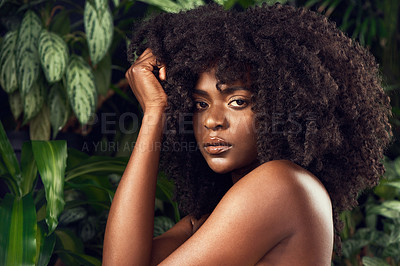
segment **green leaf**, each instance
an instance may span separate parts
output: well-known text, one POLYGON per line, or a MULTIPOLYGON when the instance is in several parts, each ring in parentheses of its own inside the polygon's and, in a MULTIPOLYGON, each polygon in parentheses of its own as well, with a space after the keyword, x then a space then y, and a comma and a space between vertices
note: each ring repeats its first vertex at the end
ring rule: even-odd
POLYGON ((173 206, 174 210, 175 217, 175 221, 178 222, 180 219, 180 215, 177 202, 173 201, 174 190, 174 186, 173 182, 167 179, 166 176, 161 173, 158 179, 157 178, 156 197, 164 201, 165 201, 165 199, 173 206))
POLYGON ((49 140, 51 131, 50 124, 50 116, 48 107, 44 104, 41 110, 30 122, 29 133, 30 131, 30 139, 33 140, 49 140))
POLYGON ((84 161, 79 165, 74 167, 67 172, 65 180, 70 181, 78 177, 86 174, 95 173, 100 173, 104 174, 111 173, 116 173, 123 174, 126 167, 127 162, 125 158, 118 158, 104 157, 94 156, 84 161))
POLYGON ((120 2, 119 0, 113 0, 114 6, 117 7, 119 6, 120 2))
POLYGON ((58 216, 63 210, 65 204, 63 194, 64 196, 64 174, 66 166, 67 154, 67 148, 66 141, 32 141, 32 146, 35 159, 45 190, 47 203, 46 210, 46 222, 49 228, 49 235, 53 232, 57 226, 58 222, 58 216))
POLYGON ((156 216, 154 220, 154 228, 153 237, 156 237, 162 234, 174 226, 174 222, 168 217, 164 216, 156 216))
POLYGON ((111 79, 111 58, 110 54, 107 54, 97 65, 93 72, 98 93, 104 96, 107 94, 109 87, 110 89, 111 79))
POLYGON ((36 249, 37 253, 36 254, 36 261, 35 265, 41 266, 45 266, 48 265, 50 259, 54 249, 55 243, 56 238, 54 233, 46 236, 46 232, 45 225, 41 222, 39 222, 37 227, 38 229, 36 237, 37 244, 36 249))
POLYGON ((147 3, 147 4, 155 6, 166 12, 171 13, 176 13, 180 12, 183 8, 181 6, 174 2, 170 0, 165 0, 161 1, 157 0, 138 0, 141 2, 147 3))
POLYGON ((67 225, 73 222, 75 222, 84 218, 87 216, 87 212, 85 208, 81 207, 77 207, 73 208, 67 209, 60 215, 59 223, 60 221, 60 224, 67 225))
POLYGON ((17 120, 23 111, 23 104, 21 96, 18 90, 13 93, 8 95, 9 97, 9 102, 11 111, 15 120, 17 120))
POLYGON ((57 134, 66 123, 68 120, 69 115, 68 100, 61 86, 62 85, 58 83, 53 85, 50 89, 48 100, 48 104, 50 108, 50 122, 52 127, 53 133, 53 138, 55 138, 57 134))
POLYGON ((38 16, 32 11, 28 10, 25 14, 20 26, 17 43, 16 56, 17 70, 17 74, 19 85, 20 90, 23 95, 27 94, 31 89, 39 74, 40 65, 40 61, 38 51, 38 40, 40 32, 42 28, 41 22, 38 16))
POLYGON ((366 257, 366 256, 362 258, 362 262, 364 266, 391 266, 382 259, 375 257, 366 257))
POLYGON ((28 93, 23 96, 24 110, 24 123, 28 122, 30 120, 34 117, 39 113, 43 106, 46 91, 44 82, 43 82, 42 78, 38 78, 34 83, 31 89, 28 93))
POLYGON ((46 78, 48 82, 53 83, 61 80, 63 76, 66 69, 68 62, 68 49, 67 45, 63 39, 58 35, 54 33, 50 32, 46 30, 42 30, 39 37, 39 53, 40 59, 46 78))
POLYGON ((178 0, 179 5, 184 9, 182 10, 189 10, 205 4, 203 0, 178 0))
POLYGON ((5 131, 1 122, 0 120, 0 152, 1 158, 8 172, 11 176, 16 182, 17 184, 21 182, 21 174, 18 162, 15 154, 10 142, 9 141, 5 131))
POLYGON ((84 254, 80 253, 76 253, 64 250, 63 252, 72 257, 75 261, 75 265, 92 266, 101 266, 101 261, 98 259, 94 257, 84 254))
POLYGON ((107 2, 107 0, 96 0, 94 6, 90 1, 86 1, 84 12, 84 20, 85 32, 86 32, 89 50, 90 55, 93 65, 97 64, 104 57, 108 50, 111 44, 113 35, 114 28, 113 23, 113 18, 107 2))
POLYGON ((82 124, 86 124, 95 110, 96 101, 97 97, 97 93, 95 85, 94 76, 91 69, 81 57, 74 55, 70 57, 70 62, 67 68, 66 74, 67 90, 69 100, 72 107, 78 119, 82 124))
POLYGON ((66 11, 64 10, 66 9, 62 10, 54 16, 52 22, 50 26, 50 31, 55 32, 56 32, 62 36, 69 34, 71 32, 70 25, 70 21, 68 11, 66 11))
POLYGON ((11 93, 15 91, 18 87, 17 81, 16 66, 16 59, 15 55, 17 39, 18 34, 17 31, 11 31, 6 34, 2 42, 0 53, 0 85, 7 93, 11 93))
POLYGON ((21 198, 17 197, 7 193, 0 206, 0 215, 2 223, 0 223, 0 264, 13 266, 16 265, 34 265, 36 258, 36 233, 37 229, 36 216, 36 212, 32 196, 30 193, 21 198))
POLYGON ((36 163, 34 159, 32 148, 32 146, 30 142, 25 142, 22 147, 21 158, 22 180, 21 184, 18 185, 20 186, 22 193, 22 195, 26 195, 32 191, 34 182, 37 176, 37 168, 36 163))

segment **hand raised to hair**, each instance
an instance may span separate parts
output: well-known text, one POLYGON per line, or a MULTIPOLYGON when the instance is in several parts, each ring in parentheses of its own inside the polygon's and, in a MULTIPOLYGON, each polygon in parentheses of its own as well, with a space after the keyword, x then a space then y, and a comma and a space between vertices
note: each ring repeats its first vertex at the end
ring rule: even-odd
POLYGON ((167 105, 167 95, 153 72, 154 68, 159 68, 159 80, 166 80, 166 69, 164 64, 158 62, 151 49, 147 48, 137 59, 134 63, 128 70, 125 75, 134 94, 142 107, 145 114, 153 111, 162 112, 164 111, 167 105))

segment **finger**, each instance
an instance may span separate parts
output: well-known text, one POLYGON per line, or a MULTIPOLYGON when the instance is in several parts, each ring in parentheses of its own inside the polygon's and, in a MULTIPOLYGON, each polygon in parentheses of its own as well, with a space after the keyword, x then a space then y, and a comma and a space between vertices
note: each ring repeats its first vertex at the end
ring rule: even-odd
POLYGON ((163 81, 166 80, 166 69, 165 65, 161 65, 160 69, 159 70, 159 79, 163 81))

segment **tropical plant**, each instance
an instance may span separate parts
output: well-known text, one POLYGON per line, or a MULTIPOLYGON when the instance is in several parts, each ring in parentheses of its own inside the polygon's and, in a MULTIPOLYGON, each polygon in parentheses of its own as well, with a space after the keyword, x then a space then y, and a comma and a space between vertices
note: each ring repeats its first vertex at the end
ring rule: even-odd
POLYGON ((362 203, 355 210, 342 213, 342 218, 345 223, 345 228, 342 233, 343 245, 343 258, 336 257, 334 261, 336 265, 371 265, 394 266, 400 264, 400 156, 393 161, 386 160, 385 165, 387 170, 384 178, 374 190, 362 196, 362 203))
MULTIPOLYGON (((0 265, 47 265, 52 260, 60 259, 67 265, 101 265, 102 244, 107 216, 117 183, 126 166, 127 157, 115 158, 94 156, 90 157, 84 153, 71 149, 67 150, 67 146, 65 140, 49 141, 32 141, 24 143, 20 163, 17 159, 0 122, 0 177, 8 187, 9 193, 5 194, 0 203, 0 216, 2 217, 0 225, 0 265)), ((169 207, 176 222, 180 219, 176 203, 172 201, 172 195, 173 185, 161 175, 157 184, 157 213, 155 233, 160 234, 172 226, 175 222, 166 216, 169 207)))

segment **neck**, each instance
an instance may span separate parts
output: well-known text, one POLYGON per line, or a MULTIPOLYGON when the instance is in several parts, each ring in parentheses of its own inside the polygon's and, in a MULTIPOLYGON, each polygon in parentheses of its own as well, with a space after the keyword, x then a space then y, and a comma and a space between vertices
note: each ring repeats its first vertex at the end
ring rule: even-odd
POLYGON ((257 159, 250 164, 242 168, 235 170, 231 172, 231 177, 234 185, 237 181, 238 181, 244 176, 246 175, 260 165, 259 161, 257 159))

